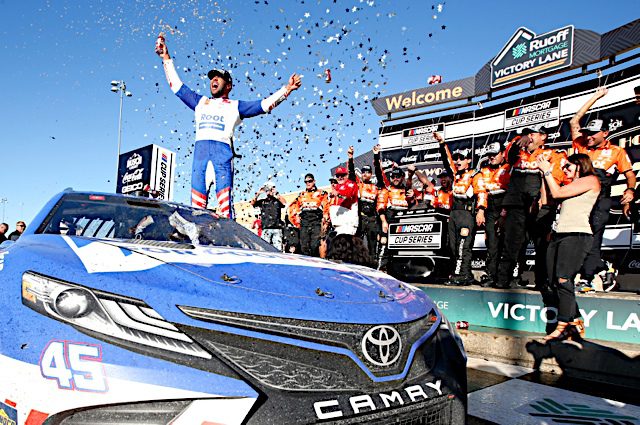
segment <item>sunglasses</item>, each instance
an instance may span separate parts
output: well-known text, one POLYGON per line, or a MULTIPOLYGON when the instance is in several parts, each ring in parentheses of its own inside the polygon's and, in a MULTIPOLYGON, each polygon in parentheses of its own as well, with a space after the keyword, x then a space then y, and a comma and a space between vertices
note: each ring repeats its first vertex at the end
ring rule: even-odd
POLYGON ((312 183, 315 181, 313 180, 305 180, 305 183, 312 183))
POLYGON ((569 162, 568 162, 562 166, 562 170, 569 170, 571 166, 571 165, 575 165, 569 162))

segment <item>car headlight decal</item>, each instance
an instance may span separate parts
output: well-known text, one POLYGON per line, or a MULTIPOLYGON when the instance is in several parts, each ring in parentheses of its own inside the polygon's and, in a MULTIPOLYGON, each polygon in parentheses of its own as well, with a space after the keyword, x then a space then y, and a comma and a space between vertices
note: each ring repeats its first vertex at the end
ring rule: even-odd
POLYGON ((22 301, 24 305, 39 313, 81 329, 135 343, 152 347, 207 359, 212 359, 211 355, 190 338, 141 300, 117 295, 89 288, 26 271, 22 279, 22 301))

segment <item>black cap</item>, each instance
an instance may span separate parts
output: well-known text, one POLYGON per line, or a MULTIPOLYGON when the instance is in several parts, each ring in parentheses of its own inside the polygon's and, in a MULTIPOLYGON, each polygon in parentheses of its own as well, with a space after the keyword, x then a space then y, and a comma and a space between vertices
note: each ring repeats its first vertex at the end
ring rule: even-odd
POLYGON ((372 170, 372 167, 369 165, 363 165, 365 166, 361 167, 361 172, 370 172, 371 174, 372 170))
POLYGON ((456 149, 452 154, 452 158, 455 159, 458 157, 460 157, 464 159, 469 159, 471 156, 471 149, 456 149))
POLYGON ((337 184, 338 182, 336 178, 332 177, 330 177, 329 180, 330 183, 337 184))
POLYGON ((305 180, 309 178, 313 179, 314 181, 315 179, 315 178, 313 174, 311 173, 307 173, 304 177, 305 180))
POLYGON ((404 177, 404 175, 405 175, 403 170, 399 168, 395 168, 390 172, 390 176, 393 177, 404 177))
POLYGON ((521 135, 528 135, 532 133, 548 134, 548 129, 545 127, 541 125, 535 125, 537 126, 532 126, 523 128, 521 131, 521 135))
POLYGON ((228 71, 220 69, 213 69, 209 71, 207 75, 210 80, 215 76, 219 76, 229 83, 233 84, 231 75, 228 71))
POLYGON ((445 171, 443 172, 439 173, 437 177, 441 179, 441 178, 446 177, 452 178, 452 175, 449 173, 445 171))

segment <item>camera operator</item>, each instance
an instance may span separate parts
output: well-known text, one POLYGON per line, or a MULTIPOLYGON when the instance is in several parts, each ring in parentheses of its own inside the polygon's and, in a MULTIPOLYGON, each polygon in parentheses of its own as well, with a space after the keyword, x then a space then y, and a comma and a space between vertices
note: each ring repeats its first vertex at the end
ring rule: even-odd
POLYGON ((251 201, 252 206, 260 208, 262 225, 262 238, 282 252, 283 230, 282 232, 283 224, 281 218, 282 214, 282 210, 285 206, 285 199, 277 191, 275 185, 267 183, 258 190, 255 196, 251 201))

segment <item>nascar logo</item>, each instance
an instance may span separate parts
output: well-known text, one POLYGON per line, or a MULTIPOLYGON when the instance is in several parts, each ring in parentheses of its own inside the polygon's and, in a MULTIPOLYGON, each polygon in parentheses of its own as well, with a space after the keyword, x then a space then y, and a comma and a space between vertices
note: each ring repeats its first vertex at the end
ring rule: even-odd
POLYGON ((432 232, 435 230, 440 230, 435 228, 435 223, 424 223, 420 224, 411 224, 398 226, 395 233, 417 233, 432 232))

